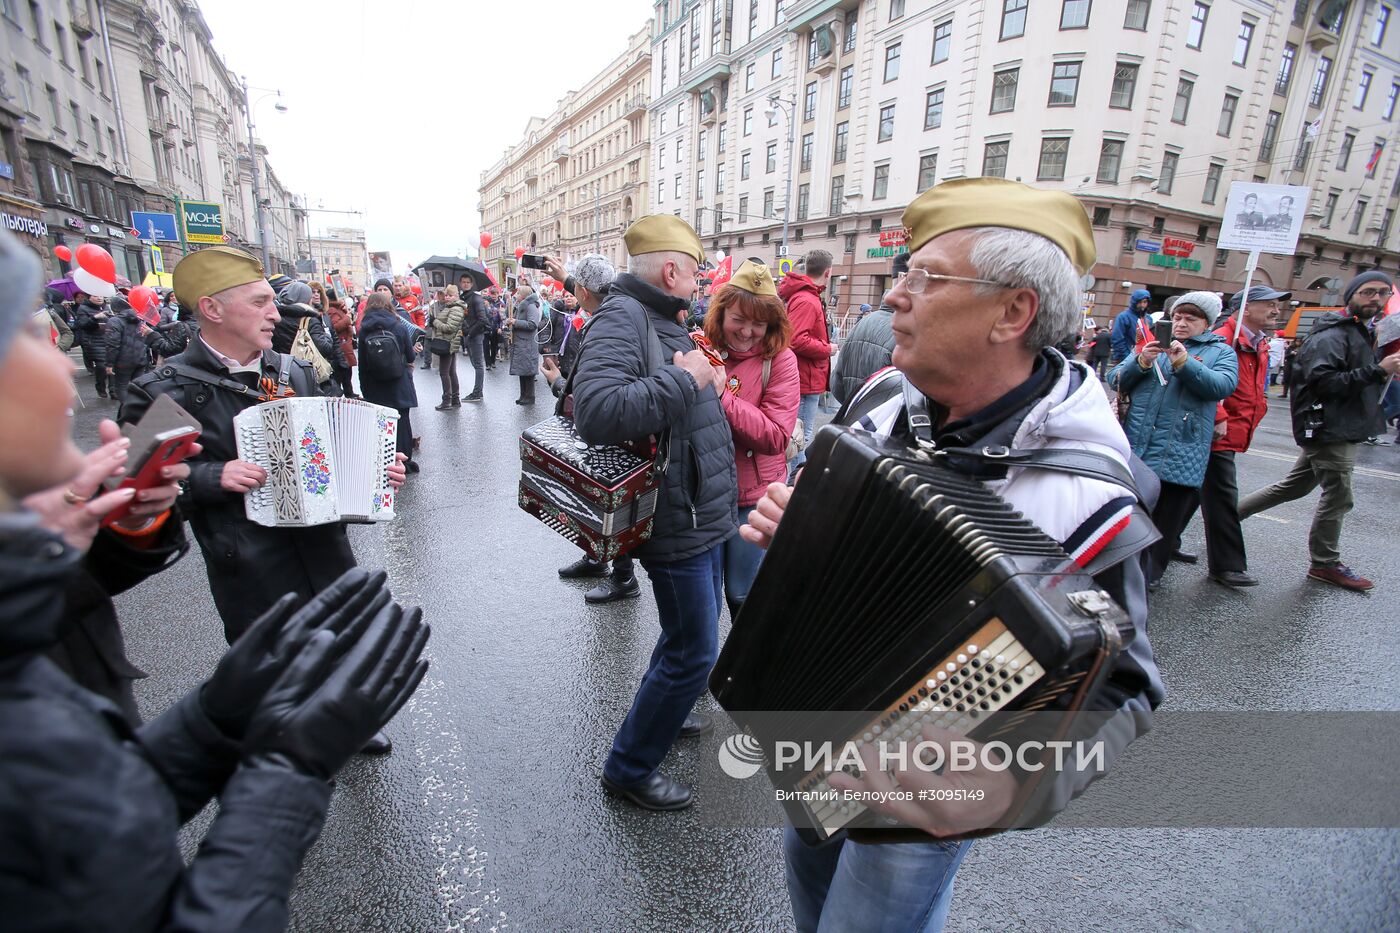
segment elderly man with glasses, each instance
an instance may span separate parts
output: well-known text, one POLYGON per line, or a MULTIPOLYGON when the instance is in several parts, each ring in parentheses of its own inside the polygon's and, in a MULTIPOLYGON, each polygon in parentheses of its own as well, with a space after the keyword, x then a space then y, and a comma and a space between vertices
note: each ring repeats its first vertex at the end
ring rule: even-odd
MULTIPOLYGON (((876 374, 845 406, 836 421, 912 447, 1081 451, 1098 455, 1122 470, 1129 464, 1130 448, 1090 367, 1065 358, 1054 346, 1080 327, 1083 278, 1096 260, 1092 232, 1083 208, 1072 196, 992 177, 947 181, 921 194, 903 213, 911 250, 909 271, 887 295, 895 341, 891 368, 876 374)), ((963 776, 965 789, 981 794, 955 804, 935 799, 871 803, 872 808, 929 834, 923 841, 874 844, 840 833, 821 845, 808 845, 792 827, 784 837, 788 887, 797 930, 939 930, 947 917, 954 876, 971 843, 957 837, 986 827, 1035 824, 1052 813, 1007 815, 1019 777, 1004 771, 963 776)), ((1156 534, 1127 489, 1099 478, 971 458, 949 464, 978 478, 1056 540, 1132 616, 1136 635, 1110 670, 1107 687, 1092 705, 1134 714, 1115 718, 1121 730, 1099 732, 1112 760, 1151 720, 1151 710, 1164 698, 1162 685, 1147 637, 1145 580, 1137 556, 1156 534)), ((939 777, 917 770, 871 768, 859 778, 835 773, 830 785, 842 791, 881 791, 894 786, 921 791, 939 777)), ((789 501, 790 487, 774 483, 740 530, 745 539, 767 548, 789 501)), ((1056 779, 1053 797, 1063 802, 1082 791, 1096 775, 1065 771, 1056 779)))
POLYGON ((1375 336, 1369 324, 1382 313, 1394 290, 1389 275, 1374 269, 1354 277, 1344 290, 1345 312, 1321 315, 1293 361, 1291 406, 1293 434, 1302 451, 1292 470, 1283 480, 1246 496, 1239 505, 1241 519, 1304 496, 1320 485, 1323 491, 1309 532, 1310 569, 1307 577, 1361 593, 1375 585, 1341 562, 1339 543, 1343 519, 1353 506, 1352 479, 1358 444, 1368 438, 1378 422, 1382 389, 1400 370, 1400 352, 1376 360, 1375 336))

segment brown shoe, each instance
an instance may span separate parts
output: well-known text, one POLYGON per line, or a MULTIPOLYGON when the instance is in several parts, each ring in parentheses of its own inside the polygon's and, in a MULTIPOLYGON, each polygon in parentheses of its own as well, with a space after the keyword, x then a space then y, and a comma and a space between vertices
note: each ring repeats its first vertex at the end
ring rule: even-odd
POLYGON ((1359 575, 1344 564, 1339 563, 1331 566, 1319 567, 1312 567, 1307 574, 1309 578, 1321 581, 1346 589, 1359 592, 1369 591, 1374 586, 1373 582, 1359 575))

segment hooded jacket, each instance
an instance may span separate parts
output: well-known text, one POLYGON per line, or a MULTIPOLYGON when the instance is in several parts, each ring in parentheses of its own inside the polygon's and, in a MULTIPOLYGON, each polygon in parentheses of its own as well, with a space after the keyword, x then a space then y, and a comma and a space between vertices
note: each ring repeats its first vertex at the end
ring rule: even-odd
POLYGON ((1189 356, 1181 368, 1175 371, 1165 353, 1159 355, 1153 367, 1143 371, 1135 354, 1122 361, 1108 376, 1108 385, 1132 395, 1125 431, 1133 449, 1162 481, 1195 488, 1202 484, 1212 444, 1217 404, 1236 390, 1238 372, 1235 351, 1216 333, 1207 332, 1182 341, 1189 356), (1163 387, 1154 371, 1159 369, 1167 378, 1163 387))
POLYGON ((687 302, 667 295, 634 275, 618 275, 590 326, 573 376, 574 415, 579 434, 588 444, 618 444, 669 431, 669 458, 658 496, 651 538, 634 551, 638 558, 672 562, 696 556, 727 540, 737 530, 737 483, 733 441, 721 403, 711 387, 700 390, 691 374, 669 362, 675 352, 689 352, 695 348, 686 328, 676 320, 687 302), (645 314, 662 348, 661 366, 651 370, 652 349, 645 314))
POLYGON ((1150 300, 1150 292, 1145 289, 1136 289, 1130 294, 1129 307, 1117 315, 1111 330, 1112 353, 1111 358, 1114 362, 1124 360, 1135 352, 1136 346, 1142 338, 1151 339, 1151 335, 1147 332, 1145 320, 1147 311, 1139 313, 1135 310, 1140 300, 1150 300))
POLYGON ((1301 446, 1341 442, 1358 443, 1377 433, 1381 389, 1389 375, 1375 360, 1374 335, 1363 322, 1349 315, 1331 312, 1321 316, 1295 356, 1292 372, 1291 414, 1294 439, 1301 446))
POLYGON ((879 309, 863 316, 851 331, 841 347, 831 385, 832 394, 842 403, 854 396, 859 389, 873 374, 890 365, 895 342, 891 327, 894 310, 882 302, 879 309))
POLYGON ((141 332, 143 324, 132 307, 123 301, 118 303, 114 300, 112 307, 112 315, 107 321, 105 331, 105 345, 103 355, 107 368, 115 369, 141 370, 150 363, 150 353, 145 336, 141 332))
POLYGON ((333 335, 337 341, 346 367, 355 367, 357 363, 355 347, 354 329, 349 312, 342 304, 331 303, 328 309, 328 316, 331 323, 333 335))
MULTIPOLYGON (((1014 449, 1061 449, 1094 451, 1128 465, 1130 447, 1112 412, 1100 382, 1085 364, 1065 360, 1055 349, 1045 349, 1036 368, 1043 385, 1025 397, 1025 386, 1012 392, 1023 396, 1008 405, 1005 398, 977 415, 950 442, 959 447, 1001 444, 1014 449)), ((1090 478, 1039 469, 1015 467, 988 475, 980 471, 973 474, 1063 546, 1070 558, 1083 566, 1134 521, 1133 500, 1120 486, 1090 478)), ((1135 635, 1120 655, 1093 707, 1128 714, 1112 717, 1090 741, 1104 741, 1107 762, 1113 762, 1129 743, 1150 729, 1152 712, 1166 696, 1148 637, 1146 583, 1138 559, 1126 559, 1093 577, 1132 618, 1135 635)), ((909 438, 900 372, 891 368, 875 378, 836 416, 837 423, 858 425, 882 437, 909 438), (890 396, 872 409, 863 399, 890 396)), ((1044 822, 1102 774, 1066 769, 1055 778, 1053 790, 1034 822, 1044 822)), ((1151 503, 1156 490, 1143 490, 1151 503)))
POLYGON ((738 392, 725 391, 719 396, 733 436, 738 487, 738 504, 741 509, 758 503, 770 483, 784 481, 787 474, 786 450, 795 426, 799 401, 799 378, 797 360, 791 350, 784 350, 772 359, 767 387, 763 385, 762 344, 746 354, 729 351, 726 361, 726 371, 731 384, 737 383, 738 392))
POLYGON ((324 359, 328 362, 334 363, 338 356, 334 341, 323 324, 319 313, 309 304, 286 304, 279 303, 277 307, 281 318, 274 327, 272 342, 272 349, 280 353, 290 353, 298 331, 304 321, 308 322, 307 326, 313 343, 324 359))
POLYGON ((365 369, 361 367, 360 380, 363 397, 369 401, 395 409, 404 410, 416 407, 418 403, 413 377, 413 364, 416 355, 414 349, 419 335, 410 324, 396 313, 377 308, 366 312, 360 324, 360 338, 362 347, 374 333, 386 332, 392 335, 403 353, 406 365, 402 374, 394 380, 382 381, 366 378, 365 369))
POLYGON ((0 516, 0 903, 5 904, 5 928, 12 931, 65 930, 147 931, 177 929, 283 930, 288 920, 288 898, 303 856, 319 834, 331 791, 331 784, 288 771, 239 765, 239 750, 202 714, 197 689, 156 720, 135 731, 112 704, 78 686, 42 655, 56 644, 64 595, 82 556, 21 513, 0 516), (189 866, 182 859, 178 829, 217 794, 221 806, 189 866))
POLYGON ((778 287, 779 295, 786 304, 792 327, 792 340, 790 346, 797 358, 800 381, 800 391, 802 395, 818 394, 827 391, 830 366, 830 345, 823 304, 820 297, 824 287, 818 287, 805 274, 789 273, 778 287))

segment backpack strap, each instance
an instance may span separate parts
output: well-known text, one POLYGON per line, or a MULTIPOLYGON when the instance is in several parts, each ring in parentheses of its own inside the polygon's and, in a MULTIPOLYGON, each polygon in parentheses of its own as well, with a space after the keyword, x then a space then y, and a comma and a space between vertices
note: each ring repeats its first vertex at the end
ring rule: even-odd
POLYGON ((765 392, 770 380, 772 364, 771 358, 765 357, 762 365, 761 388, 765 392))

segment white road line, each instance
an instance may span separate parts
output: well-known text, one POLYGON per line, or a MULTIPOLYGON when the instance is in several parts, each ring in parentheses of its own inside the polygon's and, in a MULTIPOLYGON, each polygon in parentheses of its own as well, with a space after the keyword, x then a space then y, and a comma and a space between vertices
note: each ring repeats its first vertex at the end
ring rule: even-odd
POLYGON ((1261 513, 1256 513, 1256 515, 1250 517, 1258 518, 1277 523, 1284 524, 1290 524, 1291 520, 1281 518, 1274 516, 1261 513))
MULTIPOLYGON (((1394 481, 1400 481, 1400 473, 1358 466, 1353 469, 1355 474, 1394 481)), ((1249 450, 1244 454, 1285 462, 1296 462, 1297 454, 1291 455, 1259 450, 1249 450)))

